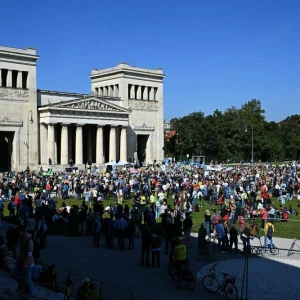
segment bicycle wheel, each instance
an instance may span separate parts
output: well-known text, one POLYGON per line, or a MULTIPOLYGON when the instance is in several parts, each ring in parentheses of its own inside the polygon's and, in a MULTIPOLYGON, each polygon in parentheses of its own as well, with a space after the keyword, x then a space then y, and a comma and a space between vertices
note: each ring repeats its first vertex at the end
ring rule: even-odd
POLYGON ((172 279, 174 280, 178 280, 178 276, 176 267, 174 262, 173 261, 169 261, 168 268, 168 272, 172 279))
POLYGON ((195 279, 192 272, 188 270, 189 271, 186 271, 185 277, 184 279, 186 282, 189 290, 193 291, 194 289, 195 291, 195 279))
POLYGON ((233 283, 229 282, 225 284, 224 289, 224 293, 227 299, 232 299, 237 300, 238 298, 238 292, 236 287, 233 283))
POLYGON ((275 247, 272 249, 272 254, 275 255, 279 255, 279 248, 275 247))
POLYGON ((220 287, 218 280, 213 276, 211 275, 207 275, 203 277, 202 281, 202 285, 207 292, 212 293, 217 293, 220 287))

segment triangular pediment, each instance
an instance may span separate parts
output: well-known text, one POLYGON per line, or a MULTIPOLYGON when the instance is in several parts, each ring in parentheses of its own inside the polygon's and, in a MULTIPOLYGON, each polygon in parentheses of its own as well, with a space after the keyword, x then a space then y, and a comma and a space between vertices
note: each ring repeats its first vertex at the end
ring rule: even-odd
POLYGON ((92 97, 87 97, 83 98, 64 101, 57 103, 55 103, 48 105, 48 107, 55 108, 67 109, 76 110, 92 111, 122 113, 128 113, 130 112, 126 109, 118 105, 114 104, 109 101, 96 97, 90 96, 92 97))

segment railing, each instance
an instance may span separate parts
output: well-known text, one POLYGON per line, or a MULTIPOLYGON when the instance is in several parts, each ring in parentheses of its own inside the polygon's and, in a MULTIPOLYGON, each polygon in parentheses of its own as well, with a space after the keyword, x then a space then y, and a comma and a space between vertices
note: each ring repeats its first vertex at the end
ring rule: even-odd
MULTIPOLYGON (((60 286, 64 294, 64 300, 69 300, 73 298, 75 299, 77 293, 84 295, 86 299, 93 299, 83 291, 78 289, 82 284, 83 280, 87 279, 85 276, 59 268, 55 268, 57 271, 57 283, 58 287, 60 286)), ((107 299, 112 300, 116 299, 133 300, 133 291, 113 285, 90 277, 89 279, 90 285, 91 283, 95 286, 95 290, 98 294, 98 300, 107 299)))

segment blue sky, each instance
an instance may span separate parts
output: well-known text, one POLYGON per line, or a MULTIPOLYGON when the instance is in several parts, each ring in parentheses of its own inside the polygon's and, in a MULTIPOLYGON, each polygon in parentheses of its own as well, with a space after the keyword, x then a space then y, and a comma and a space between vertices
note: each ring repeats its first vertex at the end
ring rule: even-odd
POLYGON ((91 70, 114 66, 121 62, 127 62, 134 66, 153 68, 162 67, 166 75, 164 86, 164 115, 167 120, 201 110, 207 115, 218 109, 222 111, 233 106, 240 108, 242 104, 254 98, 260 99, 268 121, 280 121, 293 114, 299 114, 300 92, 300 1, 254 0, 217 0, 213 1, 191 0, 180 1, 174 0, 126 0, 103 1, 99 0, 11 0, 1 2, 1 24, 0 45, 21 48, 28 46, 36 47, 39 57, 38 63, 38 88, 43 89, 84 93, 90 92, 90 81, 88 76, 91 70))

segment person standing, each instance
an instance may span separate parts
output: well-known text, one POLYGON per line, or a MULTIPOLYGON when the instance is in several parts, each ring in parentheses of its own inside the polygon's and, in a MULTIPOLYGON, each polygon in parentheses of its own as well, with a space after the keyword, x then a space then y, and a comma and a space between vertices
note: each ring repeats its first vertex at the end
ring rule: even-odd
POLYGON ((205 228, 208 235, 211 233, 211 215, 209 210, 208 209, 205 211, 204 218, 204 228, 205 228))
POLYGON ((205 254, 207 247, 207 239, 206 241, 207 232, 204 223, 202 223, 199 228, 198 233, 198 249, 199 253, 204 254, 205 254))
POLYGON ((127 227, 128 226, 126 221, 124 219, 122 213, 117 221, 116 219, 114 226, 115 226, 114 230, 115 229, 118 241, 118 246, 119 250, 123 251, 124 249, 125 231, 127 227))
POLYGON ((272 224, 271 220, 268 219, 266 223, 264 228, 265 238, 265 248, 266 250, 268 248, 272 253, 273 249, 272 251, 273 244, 273 240, 272 242, 273 235, 275 228, 274 224, 272 224))
POLYGON ((230 237, 229 244, 229 253, 231 253, 232 247, 233 243, 235 247, 235 252, 237 255, 238 251, 238 231, 235 225, 232 225, 230 228, 229 233, 230 237))
POLYGON ((159 198, 158 195, 155 201, 155 217, 156 219, 160 217, 161 211, 161 203, 159 198))
POLYGON ((100 214, 98 211, 96 214, 96 217, 92 224, 93 240, 93 247, 100 247, 99 243, 100 241, 100 234, 102 226, 101 225, 101 221, 100 214))
POLYGON ((34 265, 33 248, 33 242, 32 238, 30 234, 26 232, 26 227, 21 225, 17 228, 19 235, 18 246, 19 244, 19 255, 16 260, 16 265, 12 277, 19 283, 17 291, 21 291, 21 285, 24 283, 29 296, 30 297, 26 299, 35 299, 34 290, 34 286, 32 280, 32 270, 34 265))
POLYGON ((86 233, 87 216, 88 210, 87 212, 87 207, 84 203, 84 200, 83 203, 80 207, 79 211, 78 212, 78 220, 79 224, 78 231, 78 235, 85 235, 86 233))
POLYGON ((216 237, 217 235, 218 243, 218 250, 220 251, 224 250, 224 243, 225 229, 223 223, 222 225, 222 220, 219 220, 219 223, 215 225, 216 237))
POLYGON ((161 238, 157 233, 153 233, 155 234, 152 234, 151 244, 152 262, 152 267, 155 267, 155 265, 158 267, 160 267, 160 262, 161 244, 161 238))
POLYGON ((146 227, 142 233, 142 242, 141 257, 141 261, 140 265, 143 266, 145 265, 147 268, 149 265, 149 259, 151 243, 151 232, 149 227, 146 227), (145 257, 146 254, 146 259, 145 257))
POLYGON ((193 222, 189 213, 188 214, 187 212, 186 217, 183 221, 183 229, 186 245, 189 249, 190 245, 190 240, 191 230, 193 226, 193 222))

